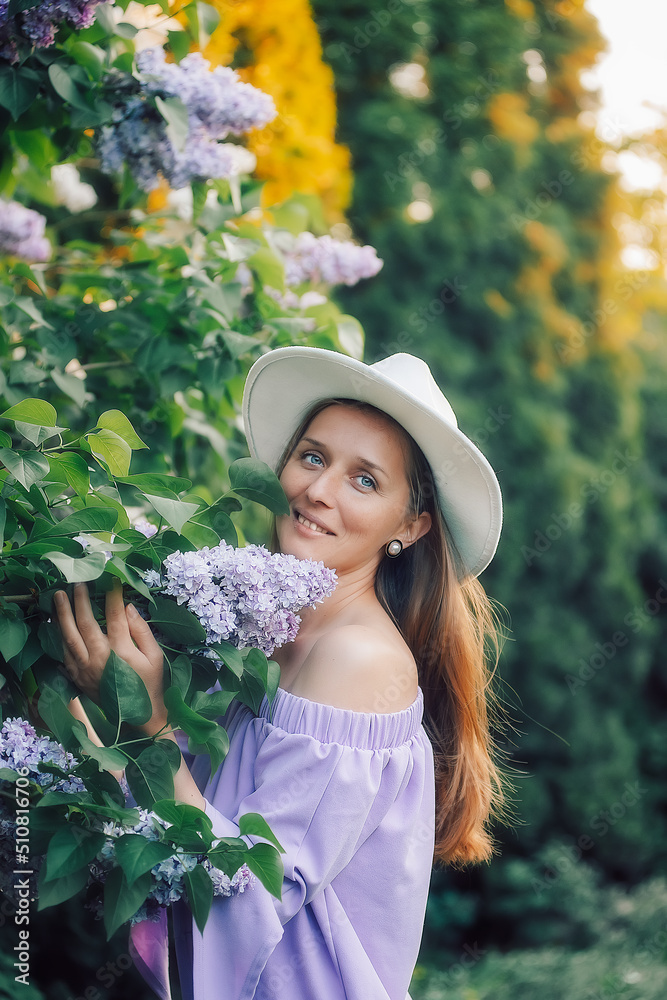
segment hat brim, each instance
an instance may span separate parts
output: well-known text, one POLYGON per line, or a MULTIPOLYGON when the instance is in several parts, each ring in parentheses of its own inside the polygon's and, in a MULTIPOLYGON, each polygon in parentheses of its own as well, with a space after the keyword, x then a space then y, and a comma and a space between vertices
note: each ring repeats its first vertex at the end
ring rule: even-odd
POLYGON ((467 573, 476 578, 488 565, 496 552, 502 526, 502 496, 497 478, 487 459, 465 435, 425 403, 420 401, 387 376, 360 361, 332 351, 306 347, 285 347, 270 351, 255 362, 246 379, 243 400, 243 418, 250 454, 268 464, 275 471, 288 441, 310 408, 320 400, 332 397, 351 398, 369 403, 391 416, 414 438, 430 464, 438 494, 439 505, 467 573))

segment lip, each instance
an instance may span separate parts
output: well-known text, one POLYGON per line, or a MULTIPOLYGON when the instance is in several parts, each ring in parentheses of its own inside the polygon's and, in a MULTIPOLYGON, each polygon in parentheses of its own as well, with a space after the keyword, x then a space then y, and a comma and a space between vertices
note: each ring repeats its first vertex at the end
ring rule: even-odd
POLYGON ((331 531, 328 527, 312 514, 304 512, 294 508, 294 518, 297 524, 299 524, 298 519, 298 515, 302 516, 313 523, 317 525, 330 535, 334 535, 335 533, 331 531))

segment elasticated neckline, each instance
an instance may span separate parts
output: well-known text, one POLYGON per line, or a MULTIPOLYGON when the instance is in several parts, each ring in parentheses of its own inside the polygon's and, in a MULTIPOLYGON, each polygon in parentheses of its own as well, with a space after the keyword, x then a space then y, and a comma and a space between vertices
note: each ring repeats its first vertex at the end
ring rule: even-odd
POLYGON ((339 708, 308 700, 279 687, 271 707, 265 695, 258 713, 270 724, 289 733, 309 735, 323 743, 336 743, 363 749, 382 749, 400 746, 414 737, 420 730, 424 710, 422 689, 418 686, 418 694, 412 705, 405 709, 394 713, 368 713, 339 708))

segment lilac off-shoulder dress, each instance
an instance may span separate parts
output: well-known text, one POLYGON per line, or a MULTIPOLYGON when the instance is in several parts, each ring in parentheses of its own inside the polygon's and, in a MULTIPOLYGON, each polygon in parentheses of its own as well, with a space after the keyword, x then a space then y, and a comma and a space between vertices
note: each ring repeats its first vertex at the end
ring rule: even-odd
MULTIPOLYGON (((416 961, 422 934, 433 859, 435 815, 434 763, 431 744, 423 726, 423 691, 408 709, 392 713, 360 713, 313 702, 279 688, 271 709, 265 697, 258 716, 235 700, 221 721, 230 736, 230 749, 223 764, 206 784, 207 758, 196 758, 190 767, 207 800, 206 809, 218 837, 239 837, 238 819, 248 811, 262 814, 285 850, 282 901, 271 895, 260 882, 231 897, 216 897, 202 936, 184 903, 176 904, 173 914, 183 1000, 405 1000, 416 961)), ((168 997, 163 945, 157 939, 159 925, 138 925, 135 937, 149 969, 143 968, 158 995, 168 997)), ((244 837, 249 846, 263 838, 244 837)))

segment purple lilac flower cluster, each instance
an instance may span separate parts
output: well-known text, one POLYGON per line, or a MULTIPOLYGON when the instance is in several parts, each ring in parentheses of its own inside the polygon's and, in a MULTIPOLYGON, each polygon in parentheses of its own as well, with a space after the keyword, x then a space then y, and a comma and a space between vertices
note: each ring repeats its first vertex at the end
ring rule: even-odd
MULTIPOLYGON (((86 789, 78 777, 55 779, 52 774, 38 770, 38 766, 41 762, 54 764, 65 770, 71 768, 77 763, 76 759, 59 744, 45 736, 38 736, 32 725, 22 718, 8 718, 0 730, 0 766, 18 773, 42 787, 48 785, 50 790, 66 792, 80 792, 86 789)), ((12 801, 0 796, 0 889, 13 897, 13 885, 16 880, 12 872, 16 865, 15 856, 16 834, 16 809, 6 805, 12 801)), ((33 873, 31 880, 34 889, 43 858, 31 857, 29 866, 33 873)))
POLYGON ((34 46, 40 48, 48 47, 53 44, 58 27, 65 22, 75 29, 82 29, 91 26, 94 20, 96 8, 103 2, 110 2, 110 0, 42 0, 13 17, 8 17, 9 0, 0 0, 0 58, 15 62, 19 60, 17 45, 20 41, 27 41, 34 46))
POLYGON ((185 603, 203 625, 209 642, 230 641, 239 648, 255 646, 270 656, 273 650, 296 637, 301 620, 296 612, 307 606, 313 606, 332 594, 337 582, 336 573, 321 562, 299 559, 290 554, 270 553, 264 546, 252 545, 238 549, 222 541, 218 546, 193 552, 175 552, 164 560, 164 578, 152 571, 145 575, 145 582, 176 598, 179 604, 185 603))
MULTIPOLYGON (((145 901, 129 921, 132 925, 146 919, 155 921, 159 919, 161 910, 182 898, 185 892, 184 873, 191 871, 200 863, 212 880, 214 896, 230 896, 235 893, 242 893, 248 888, 254 888, 257 880, 244 863, 231 878, 201 856, 190 854, 174 854, 154 866, 151 870, 153 885, 145 901)), ((144 809, 139 809, 140 821, 131 828, 112 823, 103 823, 103 831, 108 839, 90 866, 91 874, 90 884, 103 883, 117 864, 114 847, 114 839, 129 833, 138 834, 150 841, 160 840, 160 828, 167 829, 169 824, 144 809)), ((98 893, 89 906, 99 918, 102 914, 102 894, 98 893)))
POLYGON ((294 286, 306 281, 321 281, 331 285, 340 284, 353 285, 362 279, 371 277, 378 273, 384 264, 378 257, 375 248, 369 245, 359 246, 349 241, 338 241, 327 235, 317 237, 310 232, 303 232, 297 236, 293 247, 286 251, 285 281, 287 285, 294 286))
POLYGON ((0 255, 13 255, 34 261, 47 261, 51 255, 51 245, 44 235, 46 220, 44 216, 14 201, 7 201, 0 199, 0 255))
POLYGON ((39 762, 52 763, 64 769, 71 769, 79 762, 58 743, 46 736, 38 736, 32 725, 22 718, 6 719, 0 732, 0 765, 15 771, 20 768, 29 768, 29 779, 42 786, 49 784, 55 790, 69 792, 84 791, 84 786, 80 779, 75 776, 67 779, 61 779, 52 785, 53 775, 38 770, 39 762))
POLYGON ((195 181, 236 176, 243 168, 235 144, 219 142, 230 134, 239 135, 253 128, 262 127, 274 118, 277 112, 272 98, 251 85, 241 81, 236 72, 227 67, 217 67, 210 72, 210 63, 199 53, 190 53, 179 63, 166 63, 164 49, 148 48, 137 54, 137 65, 140 75, 141 93, 130 98, 114 111, 112 123, 102 128, 98 142, 98 150, 103 171, 116 174, 126 162, 141 190, 149 191, 158 186, 161 173, 173 189, 179 189, 195 181), (176 149, 169 137, 166 123, 151 101, 154 97, 180 99, 185 106, 188 118, 188 135, 183 150, 176 149))

